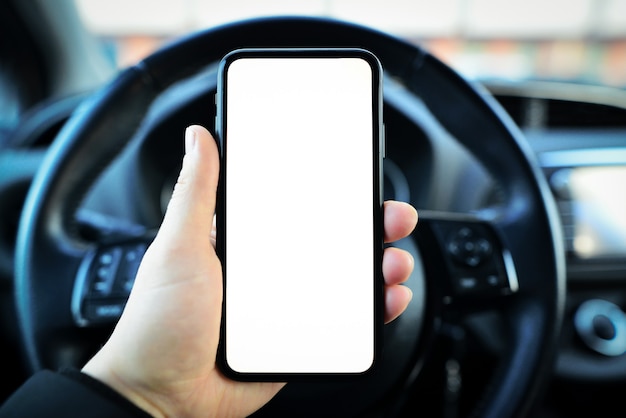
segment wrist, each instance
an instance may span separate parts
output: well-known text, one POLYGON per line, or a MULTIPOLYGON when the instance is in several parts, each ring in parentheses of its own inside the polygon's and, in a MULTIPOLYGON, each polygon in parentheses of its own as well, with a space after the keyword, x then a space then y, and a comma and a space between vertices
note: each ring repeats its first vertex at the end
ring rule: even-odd
POLYGON ((81 372, 102 383, 133 404, 154 418, 165 418, 168 416, 155 403, 151 402, 150 398, 144 395, 142 389, 138 388, 133 385, 128 383, 110 368, 103 365, 95 357, 82 368, 81 372))

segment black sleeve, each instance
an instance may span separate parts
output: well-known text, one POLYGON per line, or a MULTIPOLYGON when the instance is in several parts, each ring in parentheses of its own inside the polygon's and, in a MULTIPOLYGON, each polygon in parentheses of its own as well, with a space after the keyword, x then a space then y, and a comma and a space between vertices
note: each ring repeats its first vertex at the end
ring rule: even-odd
POLYGON ((0 418, 35 418, 39 417, 90 418, 152 418, 151 416, 105 384, 77 370, 64 370, 57 373, 45 370, 36 373, 25 382, 0 408, 0 418))

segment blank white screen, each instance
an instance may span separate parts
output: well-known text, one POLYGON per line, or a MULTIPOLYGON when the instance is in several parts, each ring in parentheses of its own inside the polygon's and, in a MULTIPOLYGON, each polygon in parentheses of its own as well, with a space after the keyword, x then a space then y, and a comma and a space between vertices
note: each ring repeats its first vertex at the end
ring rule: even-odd
POLYGON ((366 371, 372 364, 374 353, 373 149, 372 94, 372 77, 370 65, 360 58, 248 58, 234 61, 228 68, 226 113, 226 359, 231 369, 243 373, 356 373, 366 371))

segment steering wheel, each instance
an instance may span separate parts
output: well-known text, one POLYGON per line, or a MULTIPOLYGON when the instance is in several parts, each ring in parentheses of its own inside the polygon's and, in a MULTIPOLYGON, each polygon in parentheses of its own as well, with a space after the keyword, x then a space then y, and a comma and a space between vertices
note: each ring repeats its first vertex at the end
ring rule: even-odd
MULTIPOLYGON (((92 224, 88 235, 77 211, 99 177, 134 139, 146 136, 146 117, 157 97, 174 85, 203 71, 205 75, 203 98, 215 95, 215 63, 228 52, 239 47, 360 47, 372 51, 382 62, 386 80, 384 97, 387 144, 386 179, 398 198, 406 197, 420 212, 420 222, 414 234, 396 244, 412 253, 417 265, 408 282, 415 296, 406 313, 385 328, 383 357, 375 374, 368 378, 288 384, 280 394, 256 414, 260 416, 394 416, 409 406, 430 405, 428 399, 434 393, 432 375, 441 380, 442 351, 451 351, 465 317, 488 312, 495 315, 503 336, 493 371, 485 371, 486 385, 467 409, 469 415, 491 417, 524 416, 536 399, 550 370, 564 309, 565 287, 564 260, 559 224, 547 184, 519 132, 495 101, 424 50, 381 32, 345 22, 322 18, 283 17, 247 20, 201 32, 171 44, 124 71, 77 110, 59 133, 31 186, 20 223, 16 256, 16 299, 23 343, 30 371, 80 365, 101 345, 119 314, 132 282, 132 270, 151 238, 149 221, 143 227, 105 229, 104 224, 92 224), (467 172, 452 176, 455 161, 450 155, 464 155, 477 163, 474 177, 489 178, 498 198, 485 198, 483 189, 475 189, 467 172), (127 273, 122 288, 117 288, 121 269, 127 273)), ((205 108, 208 128, 212 128, 213 105, 205 108)), ((448 383, 455 364, 445 361, 448 383)))

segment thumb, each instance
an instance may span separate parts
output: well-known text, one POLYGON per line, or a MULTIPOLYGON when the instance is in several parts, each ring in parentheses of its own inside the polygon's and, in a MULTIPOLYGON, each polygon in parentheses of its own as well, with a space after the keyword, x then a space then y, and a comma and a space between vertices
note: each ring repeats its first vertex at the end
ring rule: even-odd
MULTIPOLYGON (((177 241, 186 241, 193 237, 209 238, 211 232, 216 200, 216 194, 219 175, 219 156, 216 143, 208 130, 201 126, 194 125, 187 128, 185 132, 185 153, 182 168, 166 211, 157 239, 165 239, 172 244, 172 240, 177 241)), ((183 242, 177 242, 178 246, 183 242)))

